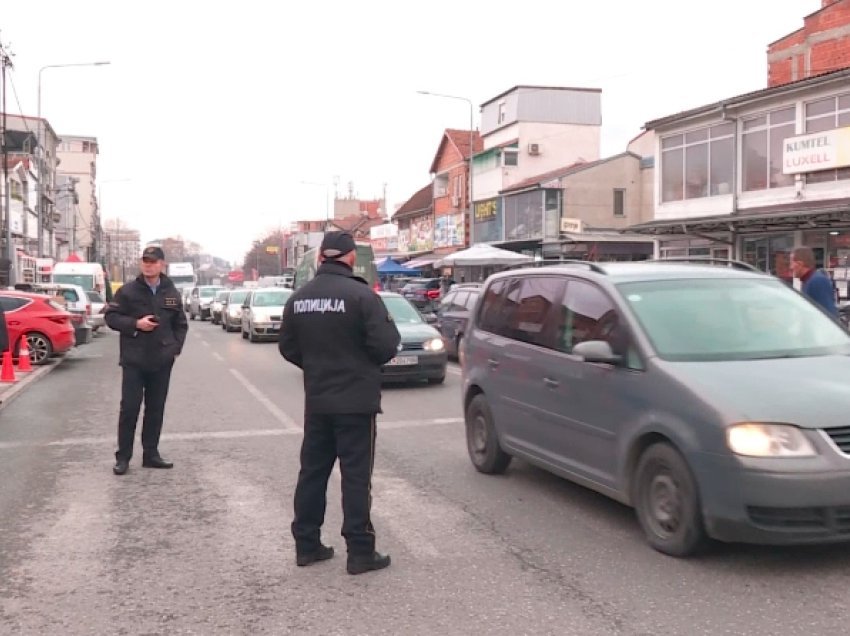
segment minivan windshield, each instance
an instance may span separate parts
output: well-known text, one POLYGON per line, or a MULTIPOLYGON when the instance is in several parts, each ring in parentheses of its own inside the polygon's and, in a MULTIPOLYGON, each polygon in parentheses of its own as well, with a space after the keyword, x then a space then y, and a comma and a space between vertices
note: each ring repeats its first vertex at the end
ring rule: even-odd
POLYGON ((390 315, 395 323, 400 324, 415 324, 423 322, 422 318, 418 311, 405 298, 391 296, 389 297, 382 297, 390 315))
POLYGON ((228 300, 229 304, 239 304, 243 303, 246 298, 248 294, 248 290, 242 290, 238 291, 231 291, 228 300))
POLYGON ((214 297, 222 288, 199 288, 199 295, 204 298, 209 297, 214 297))
POLYGON ((779 280, 767 278, 680 279, 620 283, 618 287, 644 329, 659 356, 669 361, 703 361, 744 360, 850 354, 850 336, 843 328, 805 298, 779 280))
POLYGON ((94 289, 95 284, 93 275, 79 274, 53 274, 53 282, 57 283, 78 285, 85 290, 89 290, 94 289))

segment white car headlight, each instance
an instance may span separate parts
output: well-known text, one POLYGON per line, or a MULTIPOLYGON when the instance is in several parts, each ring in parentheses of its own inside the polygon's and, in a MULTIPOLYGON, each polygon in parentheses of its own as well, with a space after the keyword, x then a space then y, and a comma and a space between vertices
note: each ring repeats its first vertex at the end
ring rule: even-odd
POLYGON ((253 315, 254 321, 259 323, 270 322, 269 316, 266 314, 259 312, 255 311, 253 315))
POLYGON ((424 348, 426 351, 439 352, 444 349, 444 344, 441 338, 435 338, 430 340, 429 340, 424 343, 424 348))
POLYGON ((799 428, 790 425, 780 424, 740 423, 729 427, 726 432, 727 444, 731 451, 739 455, 755 457, 809 457, 817 455, 815 449, 799 428))

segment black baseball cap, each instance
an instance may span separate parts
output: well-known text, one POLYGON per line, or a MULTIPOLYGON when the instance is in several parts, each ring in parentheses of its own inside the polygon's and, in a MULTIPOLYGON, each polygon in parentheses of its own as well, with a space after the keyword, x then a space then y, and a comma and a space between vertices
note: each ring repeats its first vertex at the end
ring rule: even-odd
POLYGON ((165 255, 163 251, 160 247, 154 246, 147 246, 143 252, 141 258, 144 260, 165 260, 165 255))
POLYGON ((325 234, 320 248, 320 252, 325 259, 337 259, 347 254, 356 249, 356 245, 353 237, 349 232, 343 231, 332 231, 325 234))

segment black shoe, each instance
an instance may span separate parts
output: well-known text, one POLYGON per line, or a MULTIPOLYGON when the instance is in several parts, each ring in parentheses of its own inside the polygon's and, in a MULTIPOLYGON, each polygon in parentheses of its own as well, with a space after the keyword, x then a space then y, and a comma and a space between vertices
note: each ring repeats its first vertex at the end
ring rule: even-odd
POLYGON ((308 566, 314 563, 331 559, 334 555, 334 548, 325 545, 321 545, 316 552, 297 554, 296 560, 297 566, 308 566))
POLYGON ((116 475, 123 475, 127 472, 129 465, 129 461, 125 459, 118 459, 113 467, 113 473, 116 475))
POLYGON ((165 461, 162 457, 158 456, 143 459, 143 467, 152 468, 165 469, 169 469, 173 468, 173 463, 165 461))
POLYGON ((352 575, 362 574, 371 571, 383 569, 389 566, 391 562, 390 556, 374 552, 373 554, 364 556, 357 556, 349 555, 347 562, 347 572, 352 575))

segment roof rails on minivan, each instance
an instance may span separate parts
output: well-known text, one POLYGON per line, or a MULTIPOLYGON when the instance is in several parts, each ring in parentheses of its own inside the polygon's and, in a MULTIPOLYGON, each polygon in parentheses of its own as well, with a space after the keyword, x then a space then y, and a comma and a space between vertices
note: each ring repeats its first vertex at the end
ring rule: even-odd
POLYGON ((568 266, 579 265, 584 266, 596 273, 607 274, 606 270, 594 262, 574 259, 544 259, 537 261, 513 265, 506 268, 507 270, 551 266, 568 266))
POLYGON ((655 259, 640 261, 642 263, 692 263, 699 264, 722 265, 732 268, 751 272, 764 273, 754 266, 745 262, 732 259, 717 258, 711 257, 700 257, 696 256, 692 257, 684 256, 682 257, 673 257, 661 259, 655 259))

